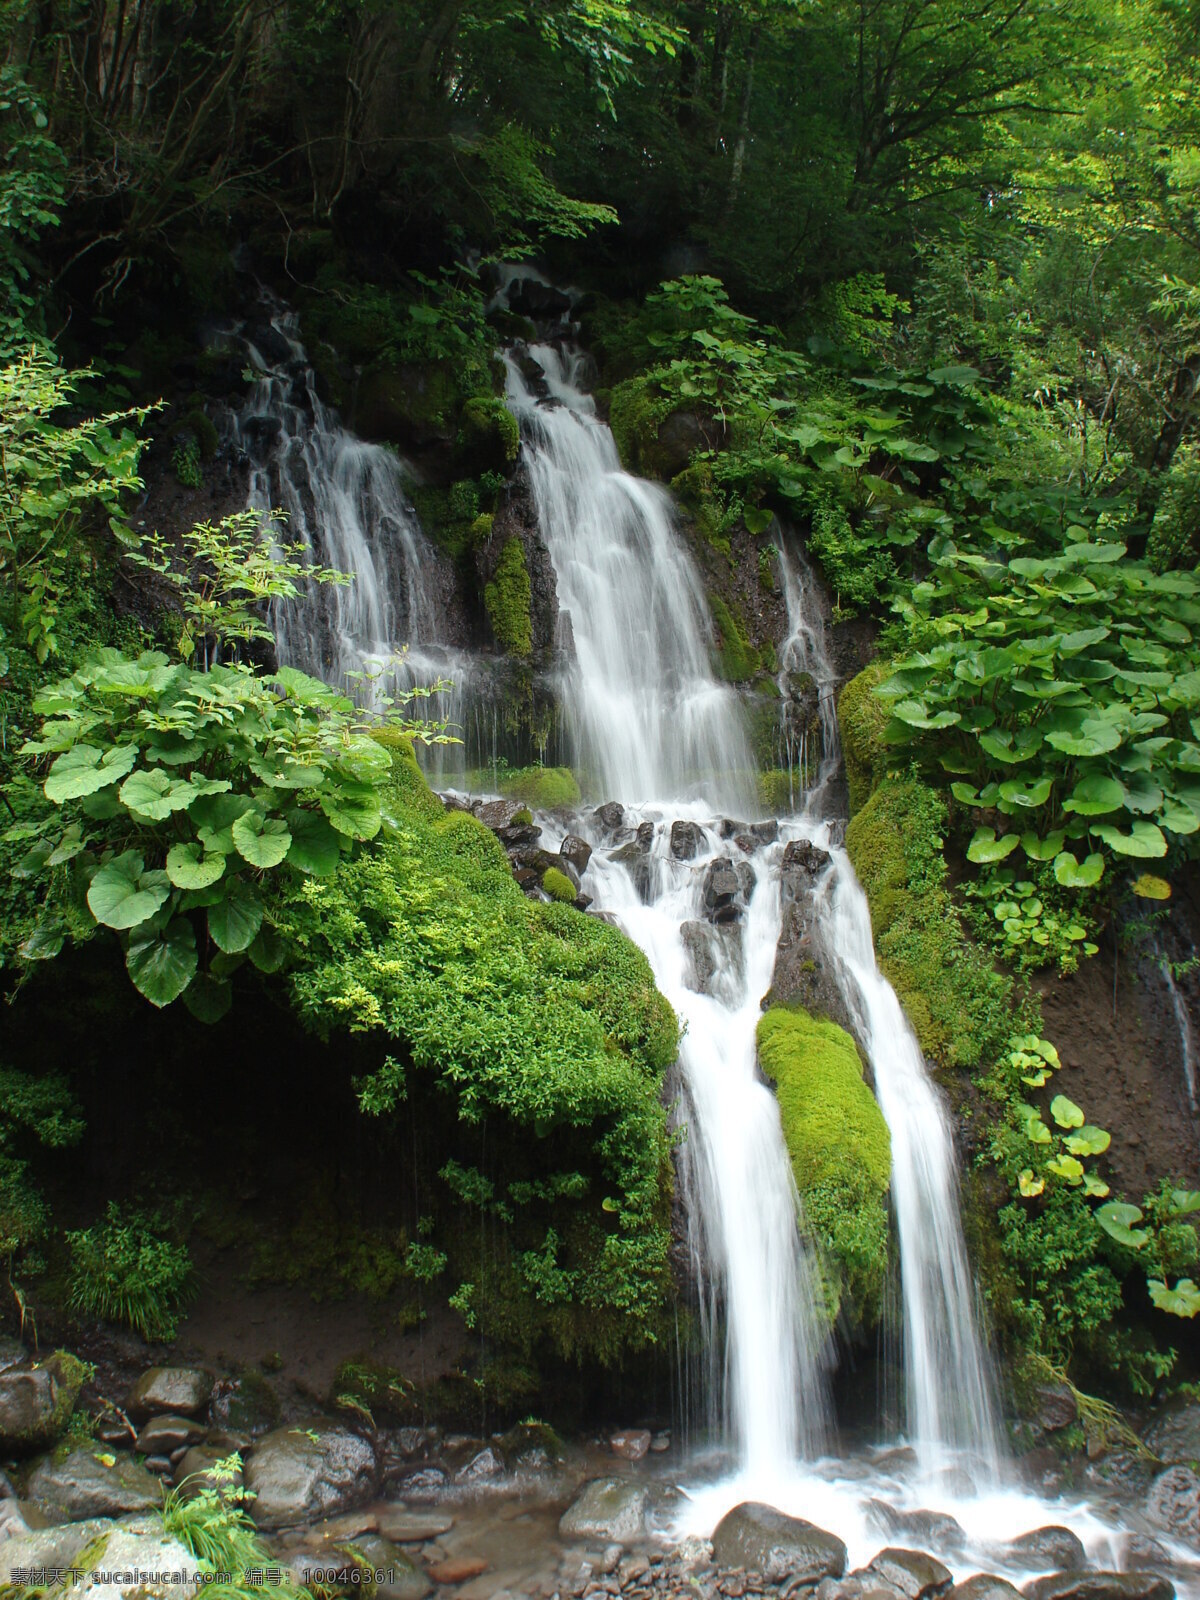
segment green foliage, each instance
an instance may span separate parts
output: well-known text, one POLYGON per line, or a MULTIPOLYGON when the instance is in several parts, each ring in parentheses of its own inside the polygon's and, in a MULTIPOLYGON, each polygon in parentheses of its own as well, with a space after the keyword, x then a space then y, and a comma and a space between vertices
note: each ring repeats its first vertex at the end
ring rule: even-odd
POLYGON ((0 1066, 0 1254, 11 1285, 17 1275, 35 1272, 42 1265, 34 1251, 48 1233, 49 1214, 46 1202, 30 1171, 41 1151, 58 1152, 78 1144, 85 1128, 67 1082, 57 1075, 34 1076, 0 1066))
POLYGON ((803 1010, 774 1007, 757 1024, 760 1066, 775 1084, 785 1136, 807 1224, 820 1248, 828 1311, 833 1320, 842 1309, 871 1326, 878 1321, 888 1260, 888 1197, 891 1157, 887 1124, 863 1078, 863 1069, 855 1041, 833 1022, 817 1020, 803 1010))
MULTIPOLYGON (((1114 862, 1165 857, 1169 841, 1200 830, 1200 746, 1190 721, 1200 701, 1200 656, 1191 631, 1200 618, 1200 582, 1190 573, 1155 574, 1146 564, 1128 560, 1124 543, 1092 541, 1084 528, 1071 527, 1062 550, 1048 555, 984 556, 961 552, 947 541, 936 553, 933 577, 898 604, 915 630, 923 629, 939 641, 895 663, 895 673, 879 691, 892 709, 887 738, 955 778, 953 795, 983 818, 997 812, 1007 821, 1005 834, 981 825, 967 853, 972 861, 990 864, 1020 847, 1033 862, 1053 861, 1057 881, 1070 889, 1094 884, 1114 862)), ((1003 540, 1011 548, 1028 542, 1012 533, 1003 540)))
POLYGON ((881 772, 885 754, 883 736, 888 717, 872 691, 889 674, 887 662, 873 662, 844 685, 837 702, 837 717, 849 792, 851 817, 865 805, 881 772))
POLYGON ((190 1292, 191 1264, 187 1250, 160 1235, 156 1220, 138 1211, 124 1209, 110 1201, 104 1221, 66 1235, 71 1257, 69 1298, 72 1309, 80 1314, 126 1325, 149 1342, 166 1342, 174 1339, 177 1313, 190 1292))
POLYGON ((744 682, 752 680, 761 670, 760 654, 746 640, 741 627, 723 598, 715 592, 709 592, 709 605, 718 635, 718 665, 722 677, 731 682, 744 682))
POLYGON ((203 480, 199 442, 193 438, 179 441, 172 452, 171 463, 172 469, 180 485, 187 488, 200 488, 203 480))
POLYGON ((1011 1029, 1012 985, 966 935, 946 886, 947 872, 942 850, 947 814, 944 800, 916 775, 885 778, 850 821, 845 846, 869 899, 876 948, 881 967, 895 988, 926 1055, 942 1065, 972 1066, 995 1057, 1011 1029))
POLYGON ((972 933, 983 943, 992 945, 1019 972, 1054 965, 1063 975, 1076 970, 1080 956, 1094 956, 1098 946, 1090 941, 1089 915, 1079 896, 1063 889, 1048 865, 1021 877, 1005 866, 983 871, 977 881, 964 884, 963 890, 968 902, 968 920, 972 933))
POLYGON ((577 892, 569 877, 558 869, 551 866, 544 874, 542 880, 542 887, 552 900, 567 904, 573 904, 577 896, 577 892))
POLYGON ((284 1600, 296 1592, 291 1584, 264 1579, 264 1572, 279 1565, 263 1543, 247 1511, 255 1496, 242 1485, 242 1459, 236 1452, 166 1491, 161 1515, 164 1532, 180 1541, 198 1562, 198 1570, 207 1576, 202 1588, 222 1600, 248 1600, 256 1594, 268 1600, 284 1600))
POLYGON ((516 419, 501 398, 489 395, 477 395, 468 400, 462 408, 457 446, 460 455, 472 471, 482 476, 505 470, 516 460, 520 445, 519 428, 516 419))
POLYGON ((50 124, 43 99, 25 81, 10 60, 0 67, 0 132, 5 158, 0 177, 0 362, 16 355, 29 344, 32 328, 40 319, 41 293, 35 279, 35 246, 43 230, 58 225, 66 184, 67 159, 48 131, 50 124))
POLYGON ((539 810, 565 809, 578 805, 581 799, 579 783, 574 773, 568 768, 535 766, 515 769, 500 769, 496 780, 500 793, 508 798, 519 800, 528 808, 539 810))
MULTIPOLYGON (((101 926, 119 933, 129 975, 146 1000, 160 1008, 180 997, 201 1020, 216 1021, 230 1006, 230 974, 247 958, 262 971, 274 972, 283 959, 266 910, 268 897, 280 879, 329 874, 381 827, 379 785, 389 770, 389 756, 370 731, 381 731, 342 695, 290 668, 269 679, 240 667, 215 667, 206 674, 172 662, 161 652, 146 652, 136 660, 107 648, 69 678, 41 691, 33 707, 43 718, 40 734, 23 748, 45 774, 40 797, 26 783, 23 808, 33 817, 9 830, 34 841, 17 871, 46 883, 44 909, 22 948, 26 960, 52 958, 68 938, 85 938, 101 926), (205 931, 217 954, 202 971, 196 933, 205 931)), ((403 736, 444 737, 387 710, 383 730, 403 736)))
POLYGON ((144 409, 116 412, 71 424, 55 422, 55 417, 71 404, 74 392, 87 373, 68 374, 43 351, 32 347, 0 370, 0 586, 9 625, 18 632, 41 663, 58 650, 57 619, 64 600, 70 544, 98 517, 120 518, 122 497, 143 487, 136 471, 141 447, 129 424, 140 425, 149 413, 144 409))
POLYGON ((226 515, 219 523, 202 522, 169 541, 157 533, 143 536, 125 532, 123 539, 130 561, 169 580, 184 618, 178 648, 183 659, 191 659, 199 646, 243 646, 253 641, 273 642, 274 634, 265 611, 270 602, 300 598, 305 584, 349 584, 353 576, 313 565, 306 556, 290 553, 280 542, 279 513, 269 522, 253 510, 226 515))
POLYGON ((436 1247, 445 1251, 460 1285, 487 1285, 486 1295, 456 1290, 457 1302, 495 1336, 525 1347, 545 1335, 567 1354, 587 1352, 604 1360, 656 1337, 670 1284, 667 1137, 658 1086, 677 1049, 677 1027, 642 954, 615 929, 558 904, 533 904, 516 888, 504 851, 490 832, 468 814, 443 812, 408 752, 399 751, 386 801, 391 822, 374 850, 344 863, 336 877, 297 884, 279 913, 280 934, 297 954, 290 981, 295 1003, 312 1028, 363 1031, 408 1064, 403 1079, 383 1061, 382 1075, 359 1084, 363 1106, 382 1116, 417 1084, 436 1084, 458 1121, 455 1158, 442 1172, 449 1195, 436 1247), (460 1155, 486 1122, 488 1151, 504 1153, 498 1173, 465 1168, 460 1155), (485 1211, 497 1224, 482 1255, 479 1228, 464 1213, 470 1206, 485 1211), (552 1194, 536 1185, 561 1168, 573 1175, 552 1194))
MULTIPOLYGON (((477 192, 499 237, 498 257, 513 260, 532 255, 543 241, 550 238, 578 239, 598 226, 617 222, 616 212, 609 206, 575 199, 564 194, 547 177, 543 166, 549 150, 521 127, 511 123, 482 138, 459 141, 459 149, 476 173, 477 192)), ((586 23, 577 35, 582 40, 591 38, 592 23, 586 23)), ((614 15, 616 6, 605 6, 614 15)), ((610 63, 613 57, 604 49, 610 63)))
POLYGON ((527 659, 532 652, 531 587, 523 543, 514 536, 504 546, 493 579, 484 588, 484 602, 494 634, 504 650, 519 660, 527 659))

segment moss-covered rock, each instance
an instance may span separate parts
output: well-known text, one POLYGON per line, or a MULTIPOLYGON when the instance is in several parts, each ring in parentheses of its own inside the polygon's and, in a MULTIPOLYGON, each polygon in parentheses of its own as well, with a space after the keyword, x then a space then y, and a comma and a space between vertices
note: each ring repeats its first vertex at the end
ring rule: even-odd
POLYGON ((883 780, 849 823, 845 846, 869 900, 876 951, 882 969, 896 990, 925 1054, 940 1066, 972 1067, 997 1053, 1012 1027, 1012 985, 966 935, 947 887, 943 843, 946 813, 944 798, 915 775, 883 780))
POLYGON ((461 410, 456 448, 458 459, 464 470, 475 476, 488 472, 504 472, 517 460, 520 443, 518 423, 502 399, 492 395, 476 395, 466 401, 461 410))
POLYGON ((448 444, 454 439, 462 400, 453 366, 446 362, 372 366, 363 373, 355 394, 353 418, 355 428, 367 438, 404 445, 438 443, 448 444))
POLYGON ((577 895, 575 887, 565 873, 554 867, 549 867, 542 877, 542 888, 553 900, 572 905, 577 895))
POLYGON ((882 737, 888 721, 888 712, 873 692, 889 673, 888 663, 877 661, 868 665, 843 687, 837 705, 837 715, 849 793, 850 812, 852 816, 864 806, 879 776, 885 748, 882 737))
POLYGON ((690 465, 671 480, 671 489, 685 514, 701 536, 711 545, 725 554, 729 554, 730 542, 722 533, 723 506, 716 488, 711 461, 703 460, 690 465))
POLYGON ((575 775, 569 768, 555 767, 529 767, 502 774, 499 781, 499 788, 506 797, 522 801, 528 807, 540 810, 550 810, 574 806, 580 803, 581 791, 575 775))
POLYGON ((489 621, 497 640, 507 653, 519 659, 527 659, 532 651, 531 585, 523 543, 518 538, 511 538, 503 549, 492 580, 485 586, 484 601, 489 621))
POLYGON ((655 457, 659 425, 671 411, 670 402, 661 395, 651 379, 643 375, 619 383, 611 392, 609 422, 622 464, 628 471, 656 477, 655 467, 660 464, 655 457))
POLYGON ((68 1352, 59 1350, 31 1368, 17 1368, 0 1376, 0 1447, 7 1456, 24 1456, 48 1448, 65 1431, 89 1368, 68 1352))
POLYGON ((863 1067, 854 1039, 835 1023, 816 1019, 802 1009, 771 1008, 758 1024, 758 1045, 761 1068, 775 1083, 785 1138, 808 1224, 821 1249, 827 1305, 832 1318, 842 1309, 867 1325, 878 1321, 888 1256, 888 1191, 891 1161, 889 1132, 878 1105, 863 1078, 863 1067))
POLYGON ((746 682, 752 680, 763 669, 760 654, 747 640, 743 629, 720 594, 714 592, 709 594, 709 605, 718 636, 718 663, 721 674, 728 682, 746 682))

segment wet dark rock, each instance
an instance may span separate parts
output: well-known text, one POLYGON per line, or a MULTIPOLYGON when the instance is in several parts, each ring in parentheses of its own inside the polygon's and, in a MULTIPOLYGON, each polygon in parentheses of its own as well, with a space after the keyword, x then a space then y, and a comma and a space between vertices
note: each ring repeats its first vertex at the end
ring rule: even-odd
POLYGON ((603 804, 593 812, 593 818, 604 831, 614 833, 622 827, 624 822, 624 807, 619 803, 614 801, 603 804))
POLYGON ((1160 1567, 1170 1567, 1172 1563, 1171 1553, 1160 1541, 1144 1533, 1126 1533, 1122 1539, 1120 1565, 1125 1570, 1153 1570, 1160 1567))
POLYGON ((665 1453, 671 1449, 671 1435, 669 1429, 652 1435, 650 1445, 650 1450, 655 1453, 665 1453))
POLYGON ((711 993, 710 985, 716 972, 718 951, 713 929, 706 923, 693 920, 681 924, 680 932, 686 956, 685 984, 694 992, 704 994, 711 993))
POLYGON ((494 832, 512 826, 515 818, 526 808, 519 802, 505 798, 473 802, 471 808, 475 816, 487 827, 494 832))
POLYGON ((244 330, 243 337, 248 343, 253 345, 268 366, 284 366, 292 359, 293 353, 292 346, 286 337, 268 321, 259 321, 251 324, 244 330))
POLYGON ((169 1477, 172 1472, 172 1463, 169 1455, 154 1454, 145 1456, 143 1463, 147 1471, 158 1477, 169 1477))
POLYGON ((494 830, 497 837, 506 849, 531 844, 540 837, 542 830, 537 824, 529 823, 516 823, 494 830))
POLYGON ((917 1545, 951 1551, 960 1549, 966 1544, 966 1533, 956 1519, 946 1513, 924 1509, 902 1511, 879 1498, 868 1501, 868 1507, 875 1521, 889 1537, 911 1540, 917 1545))
POLYGON ((1110 1572, 1065 1572, 1037 1578, 1024 1585, 1022 1592, 1027 1600, 1174 1600, 1175 1590, 1173 1583, 1160 1575, 1150 1571, 1110 1572))
POLYGON ((748 1501, 728 1512, 715 1529, 712 1539, 713 1559, 719 1569, 753 1569, 771 1581, 787 1578, 798 1579, 802 1583, 816 1583, 824 1577, 842 1578, 846 1570, 847 1550, 841 1539, 802 1519, 790 1517, 769 1506, 748 1501))
POLYGON ((672 412, 663 420, 658 429, 655 460, 662 477, 668 480, 684 470, 692 459, 695 452, 709 448, 710 444, 706 429, 711 427, 711 421, 692 411, 681 410, 672 412))
POLYGON ((27 1481, 26 1492, 30 1500, 73 1521, 87 1518, 116 1516, 157 1506, 162 1500, 157 1479, 129 1455, 110 1455, 95 1447, 82 1447, 70 1451, 64 1456, 45 1457, 35 1468, 27 1481))
POLYGON ((670 840, 670 850, 673 857, 679 860, 689 860, 694 858, 702 848, 704 839, 703 830, 694 821, 678 820, 671 825, 670 840))
POLYGON ((98 1537, 111 1533, 115 1524, 107 1518, 95 1518, 38 1530, 17 1531, 14 1536, 0 1543, 0 1587, 6 1588, 13 1583, 13 1569, 35 1567, 65 1571, 73 1566, 78 1556, 98 1537))
POLYGON ((641 1485, 619 1478, 592 1479, 584 1484, 577 1498, 560 1519, 559 1532, 565 1538, 577 1538, 628 1544, 639 1538, 644 1532, 648 1491, 641 1485))
POLYGON ((1003 1578, 988 1574, 976 1574, 951 1589, 945 1600, 1020 1600, 1020 1591, 1003 1578))
POLYGON ((272 1384, 263 1373, 253 1369, 247 1369, 238 1376, 219 1379, 214 1386, 210 1412, 214 1424, 226 1430, 255 1437, 267 1432, 279 1424, 281 1411, 279 1399, 272 1384))
POLYGON ((277 443, 282 432, 282 422, 278 417, 266 416, 256 416, 243 419, 241 425, 242 434, 252 452, 260 455, 265 454, 277 443))
POLYGON ((433 1584, 424 1569, 412 1558, 385 1537, 372 1533, 354 1540, 354 1555, 374 1572, 387 1574, 382 1580, 374 1580, 370 1587, 375 1600, 422 1600, 433 1591, 433 1584))
POLYGON ((558 321, 570 311, 572 302, 569 296, 561 290, 533 278, 521 278, 514 282, 506 294, 509 310, 537 322, 558 321))
POLYGON ((610 1437, 609 1444, 614 1454, 626 1460, 635 1461, 641 1460, 649 1451, 651 1442, 651 1433, 645 1429, 622 1431, 610 1437))
POLYGON ((0 1374, 6 1374, 18 1368, 28 1367, 31 1357, 19 1340, 5 1336, 0 1336, 0 1374))
POLYGON ((1169 1465, 1179 1463, 1200 1463, 1200 1403, 1194 1402, 1176 1403, 1160 1413, 1143 1434, 1143 1442, 1160 1460, 1169 1465))
POLYGON ((59 1386, 51 1370, 44 1367, 10 1370, 0 1375, 0 1454, 6 1457, 33 1453, 53 1442, 65 1420, 59 1394, 59 1386))
POLYGON ((653 823, 647 820, 638 824, 636 831, 636 839, 639 846, 642 850, 648 852, 652 847, 654 839, 655 828, 653 823))
POLYGON ((621 844, 609 853, 609 859, 624 866, 628 872, 638 894, 643 901, 650 901, 655 870, 653 859, 649 853, 649 841, 643 842, 639 828, 639 837, 621 844))
POLYGON ((137 1438, 134 1448, 144 1455, 169 1454, 181 1446, 189 1446, 196 1443, 204 1434, 203 1427, 191 1419, 164 1414, 153 1418, 143 1427, 137 1438))
POLYGON ((792 840, 785 846, 780 879, 781 921, 771 988, 771 1002, 781 1004, 798 1003, 817 1018, 828 1019, 851 1032, 851 1020, 831 961, 820 939, 821 924, 816 901, 817 886, 832 860, 827 851, 807 840, 792 840))
POLYGON ((1086 1551, 1080 1539, 1070 1529, 1060 1526, 1047 1526, 1027 1533, 1009 1542, 996 1552, 998 1557, 1012 1564, 1035 1571, 1060 1572, 1082 1570, 1088 1566, 1086 1551))
POLYGON ((726 840, 735 838, 738 834, 746 832, 749 825, 744 821, 724 817, 719 824, 718 831, 719 837, 726 840))
POLYGON ((449 1485, 448 1475, 442 1468, 435 1466, 427 1466, 407 1474, 397 1481, 397 1492, 403 1499, 419 1503, 431 1503, 442 1496, 449 1485))
POLYGON ((441 1511, 413 1511, 398 1505, 384 1505, 377 1513, 378 1530, 381 1535, 398 1544, 423 1542, 442 1536, 454 1526, 454 1517, 441 1511))
POLYGON ((1046 1383, 1037 1386, 1035 1392, 1034 1415, 1039 1425, 1047 1431, 1056 1431, 1072 1425, 1078 1419, 1078 1408, 1074 1393, 1068 1385, 1061 1383, 1046 1383))
MULTIPOLYGON (((174 1482, 177 1488, 181 1488, 185 1498, 189 1498, 204 1487, 206 1474, 220 1462, 226 1459, 231 1452, 222 1444, 210 1442, 189 1447, 174 1464, 174 1482)), ((237 1475, 239 1484, 244 1478, 244 1472, 237 1475)))
POLYGON ((368 1497, 375 1485, 376 1463, 373 1450, 365 1440, 345 1428, 335 1426, 311 1432, 303 1429, 277 1429, 258 1440, 246 1464, 246 1487, 254 1495, 253 1518, 260 1527, 278 1528, 330 1515, 368 1497))
POLYGON ((575 835, 567 835, 560 846, 559 855, 573 867, 579 875, 585 872, 592 855, 592 846, 585 840, 575 835))
POLYGON ((1169 1468, 1153 1481, 1145 1502, 1145 1511, 1148 1518, 1176 1538, 1200 1547, 1200 1478, 1190 1466, 1178 1465, 1169 1468))
POLYGON ((741 879, 732 861, 726 858, 719 858, 711 862, 705 874, 702 895, 704 911, 710 920, 717 923, 735 920, 741 914, 745 901, 741 879))
POLYGON ((191 1415, 208 1405, 214 1386, 212 1375, 199 1369, 179 1367, 155 1367, 143 1373, 130 1391, 125 1408, 135 1421, 143 1421, 161 1413, 191 1415))
POLYGON ((927 1553, 890 1546, 878 1554, 870 1563, 867 1571, 874 1574, 912 1600, 926 1600, 930 1597, 942 1594, 953 1585, 952 1573, 943 1564, 927 1553))
POLYGON ((749 831, 752 837, 760 844, 765 845, 776 841, 779 834, 779 824, 777 819, 772 818, 762 822, 751 824, 749 831))
POLYGON ((489 1446, 474 1454, 455 1474, 454 1482, 460 1485, 470 1485, 490 1480, 503 1474, 505 1468, 503 1459, 499 1452, 489 1446))

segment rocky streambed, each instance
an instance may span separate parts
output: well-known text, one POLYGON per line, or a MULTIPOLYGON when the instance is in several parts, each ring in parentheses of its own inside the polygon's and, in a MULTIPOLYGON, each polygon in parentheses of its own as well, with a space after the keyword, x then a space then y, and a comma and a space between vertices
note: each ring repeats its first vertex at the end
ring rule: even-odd
MULTIPOLYGON (((1110 1495, 1112 1538, 1086 1546, 1070 1528, 1050 1524, 991 1544, 992 1564, 980 1560, 979 1540, 948 1513, 903 1509, 883 1497, 905 1452, 827 1464, 826 1484, 862 1509, 851 1544, 815 1522, 749 1499, 723 1512, 708 1538, 691 1533, 706 1473, 677 1450, 669 1434, 634 1429, 567 1447, 543 1424, 529 1422, 488 1437, 448 1434, 435 1427, 374 1427, 317 1410, 280 1424, 255 1404, 256 1383, 181 1365, 149 1368, 116 1394, 65 1352, 39 1359, 9 1340, 0 1351, 0 1593, 189 1599, 204 1589, 195 1557, 160 1514, 168 1492, 185 1498, 221 1483, 245 1490, 263 1561, 248 1583, 275 1581, 327 1597, 368 1593, 385 1600, 419 1600, 435 1592, 460 1600, 628 1596, 631 1600, 804 1595, 820 1600, 1155 1600, 1200 1593, 1200 1567, 1189 1568, 1181 1542, 1196 1542, 1200 1479, 1180 1455, 1200 1448, 1200 1406, 1171 1412, 1148 1435, 1165 1457, 1144 1468, 1137 1503, 1110 1495)), ((833 1503, 812 1484, 823 1512, 833 1503)))

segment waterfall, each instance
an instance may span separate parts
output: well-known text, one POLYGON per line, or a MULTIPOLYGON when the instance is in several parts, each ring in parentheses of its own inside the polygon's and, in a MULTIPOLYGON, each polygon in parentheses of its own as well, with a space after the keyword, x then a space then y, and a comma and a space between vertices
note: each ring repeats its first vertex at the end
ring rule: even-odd
POLYGON ((280 508, 287 514, 280 537, 297 546, 310 563, 354 575, 347 585, 305 584, 301 599, 275 603, 272 618, 279 661, 352 691, 367 705, 380 697, 442 682, 448 686, 414 711, 462 724, 471 674, 471 660, 441 643, 445 596, 438 582, 442 565, 420 526, 407 492, 412 474, 392 451, 354 436, 322 402, 298 332, 298 317, 265 299, 269 320, 244 336, 244 348, 256 377, 249 400, 230 419, 231 442, 249 463, 248 505, 264 514, 280 508))
MULTIPOLYGON (((890 1133, 892 1150, 891 1198, 899 1249, 903 1311, 902 1336, 908 1433, 928 1476, 964 1453, 995 1476, 1000 1456, 991 1370, 978 1329, 975 1286, 969 1267, 959 1212, 959 1178, 949 1117, 903 1009, 875 960, 868 902, 844 850, 835 849, 832 868, 822 884, 819 938, 839 973, 839 987, 874 1076, 876 1094, 890 1133)), ((780 659, 784 669, 809 674, 816 683, 825 758, 807 807, 818 814, 839 756, 833 673, 829 665, 811 572, 785 551, 781 559, 790 632, 780 659)))
POLYGON ((611 431, 595 417, 593 402, 578 388, 573 360, 551 346, 535 346, 529 353, 544 373, 552 403, 540 405, 515 359, 508 359, 508 400, 524 431, 527 461, 544 538, 556 570, 561 605, 570 615, 576 660, 565 669, 561 690, 579 766, 592 775, 606 794, 630 801, 673 801, 705 794, 715 806, 737 810, 757 809, 753 767, 735 693, 712 676, 707 606, 699 576, 673 525, 672 503, 665 489, 622 472, 611 431))
POLYGON ((827 1424, 824 1342, 816 1280, 796 1227, 797 1197, 774 1097, 757 1076, 755 1034, 760 997, 769 985, 779 927, 779 896, 768 838, 745 833, 752 850, 730 845, 712 822, 714 808, 755 809, 751 761, 737 696, 712 675, 707 612, 700 580, 673 523, 671 502, 662 489, 622 472, 612 436, 577 383, 575 358, 544 345, 530 351, 545 373, 550 402, 539 405, 516 361, 509 360, 509 398, 523 431, 541 530, 555 566, 561 601, 570 614, 576 657, 561 686, 581 765, 596 775, 605 795, 634 806, 610 836, 591 826, 598 849, 588 870, 598 900, 647 953, 659 984, 687 1026, 679 1058, 687 1093, 692 1212, 703 1240, 696 1253, 724 1310, 723 1411, 744 1463, 761 1472, 821 1447, 827 1424), (715 913, 713 873, 721 874, 723 906, 715 913), (737 898, 743 920, 718 922, 737 898))

